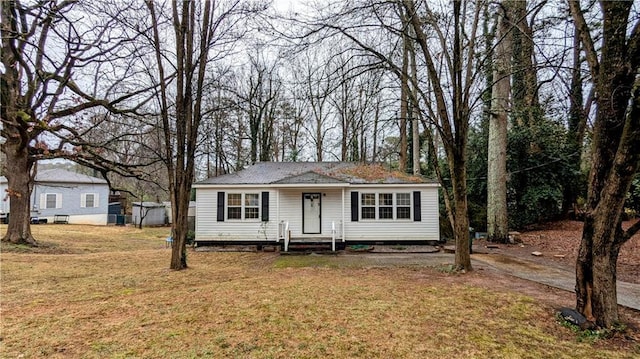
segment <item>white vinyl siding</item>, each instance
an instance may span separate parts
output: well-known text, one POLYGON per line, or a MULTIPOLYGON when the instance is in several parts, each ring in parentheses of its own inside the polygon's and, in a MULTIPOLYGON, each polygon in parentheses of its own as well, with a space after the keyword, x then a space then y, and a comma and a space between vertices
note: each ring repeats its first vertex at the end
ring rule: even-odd
POLYGON ((95 193, 84 193, 82 194, 81 195, 81 200, 80 207, 83 208, 94 208, 99 207, 99 194, 95 193))
POLYGON ((390 186, 352 186, 345 194, 345 207, 348 212, 344 226, 345 241, 350 242, 364 241, 369 242, 378 241, 382 242, 387 241, 391 242, 404 241, 436 241, 440 240, 439 222, 438 187, 432 186, 400 186, 396 187, 390 186), (364 219, 360 216, 359 221, 351 221, 350 211, 351 207, 351 191, 358 191, 358 210, 361 215, 362 199, 361 193, 394 193, 395 200, 394 209, 396 220, 382 219, 364 219), (414 206, 412 194, 416 191, 420 191, 421 221, 414 221, 413 210, 414 206), (409 218, 403 218, 399 213, 409 213, 409 218))
MULTIPOLYGON (((244 189, 234 188, 209 188, 205 189, 201 188, 196 188, 196 241, 276 241, 278 226, 276 219, 277 214, 276 207, 276 192, 263 188, 252 187, 244 189), (260 208, 258 218, 245 220, 227 218, 228 195, 247 193, 258 194, 260 199, 259 203, 261 206, 261 193, 265 191, 270 191, 269 202, 270 221, 264 223, 260 219, 261 212, 260 208), (217 221, 218 193, 224 191, 224 221, 217 221)), ((241 204, 244 204, 244 199, 241 195, 241 204)))
POLYGON ((40 208, 43 209, 57 209, 62 208, 62 195, 58 193, 42 193, 40 196, 40 208))

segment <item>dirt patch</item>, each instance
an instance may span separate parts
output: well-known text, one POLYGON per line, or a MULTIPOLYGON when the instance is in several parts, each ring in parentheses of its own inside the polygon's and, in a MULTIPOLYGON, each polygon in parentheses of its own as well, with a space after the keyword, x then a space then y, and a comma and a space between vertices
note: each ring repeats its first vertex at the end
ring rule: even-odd
MULTIPOLYGON (((498 248, 492 249, 487 248, 487 246, 495 245, 484 240, 475 240, 473 245, 489 253, 500 253, 510 256, 524 258, 541 264, 559 266, 572 270, 575 266, 577 255, 582 233, 582 221, 563 221, 547 223, 529 231, 521 232, 520 237, 521 243, 509 245, 498 244, 498 248), (541 252, 543 256, 532 256, 533 251, 541 252)), ((640 284, 640 234, 636 234, 626 243, 621 248, 618 260, 617 271, 617 278, 622 281, 640 284)), ((629 227, 633 222, 626 222, 623 227, 629 227)))

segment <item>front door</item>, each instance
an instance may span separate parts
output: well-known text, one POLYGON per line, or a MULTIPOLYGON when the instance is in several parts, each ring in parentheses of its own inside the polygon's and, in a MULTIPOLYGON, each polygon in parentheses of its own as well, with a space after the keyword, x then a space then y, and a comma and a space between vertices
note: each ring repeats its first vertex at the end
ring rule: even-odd
POLYGON ((303 193, 303 234, 317 234, 321 233, 321 193, 303 193))

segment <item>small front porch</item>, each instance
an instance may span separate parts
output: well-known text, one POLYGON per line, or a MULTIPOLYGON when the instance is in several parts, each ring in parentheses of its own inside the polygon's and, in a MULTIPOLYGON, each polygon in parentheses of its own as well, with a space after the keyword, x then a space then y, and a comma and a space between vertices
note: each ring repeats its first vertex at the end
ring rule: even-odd
POLYGON ((331 251, 336 251, 337 249, 344 248, 345 239, 343 234, 344 232, 344 223, 341 221, 331 221, 331 229, 330 236, 325 236, 320 233, 316 234, 304 234, 293 236, 290 227, 290 223, 287 221, 281 220, 278 225, 278 242, 282 244, 282 248, 284 252, 288 252, 290 249, 326 247, 330 246, 331 251))

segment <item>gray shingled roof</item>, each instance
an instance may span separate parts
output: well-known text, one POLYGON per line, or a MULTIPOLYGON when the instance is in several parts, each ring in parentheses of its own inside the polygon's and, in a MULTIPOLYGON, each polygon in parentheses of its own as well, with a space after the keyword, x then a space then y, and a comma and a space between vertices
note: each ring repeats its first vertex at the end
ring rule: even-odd
MULTIPOLYGON (((67 183, 98 184, 107 184, 107 181, 103 179, 73 172, 61 169, 54 168, 52 169, 38 170, 35 179, 36 182, 43 183, 67 183)), ((6 177, 0 177, 0 182, 7 182, 6 177)))
POLYGON ((386 183, 384 184, 425 183, 425 181, 415 177, 401 176, 394 172, 386 171, 376 178, 364 178, 353 171, 364 166, 360 163, 346 162, 260 162, 238 172, 214 177, 198 182, 197 185, 246 185, 255 184, 259 185, 270 184, 334 184, 339 183, 350 184, 386 183))
POLYGON ((153 208, 166 207, 164 203, 154 202, 149 201, 137 202, 133 201, 135 202, 131 202, 132 206, 140 207, 142 204, 142 207, 147 208, 153 208))

